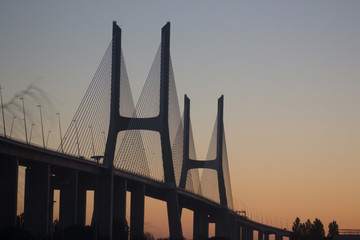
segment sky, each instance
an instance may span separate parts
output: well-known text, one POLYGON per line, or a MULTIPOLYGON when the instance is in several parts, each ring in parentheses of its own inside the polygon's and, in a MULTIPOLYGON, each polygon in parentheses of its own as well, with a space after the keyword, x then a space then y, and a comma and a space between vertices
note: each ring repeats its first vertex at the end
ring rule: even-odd
MULTIPOLYGON (((160 29, 167 21, 171 21, 171 53, 180 104, 185 93, 191 98, 191 116, 198 158, 205 158, 210 140, 217 109, 217 98, 224 94, 225 98, 224 120, 233 196, 238 206, 245 207, 248 215, 257 220, 289 227, 297 216, 302 220, 320 218, 326 227, 332 220, 336 220, 341 228, 360 228, 360 194, 358 190, 360 182, 360 107, 360 29, 360 1, 120 1, 97 2, 93 1, 19 1, 1 0, 0 5, 0 81, 5 102, 9 101, 13 95, 34 83, 50 95, 53 102, 53 107, 44 106, 45 131, 49 136, 49 147, 58 147, 56 112, 60 112, 63 130, 68 126, 92 78, 111 39, 112 20, 123 27, 122 46, 130 82, 135 99, 140 93, 160 42, 160 29)), ((153 226, 156 221, 148 217, 144 227, 159 237, 167 234, 153 226)), ((37 127, 32 141, 41 143, 41 135, 37 127)), ((22 125, 20 119, 16 119, 14 126, 22 125)), ((27 106, 36 110, 35 106, 27 106)))

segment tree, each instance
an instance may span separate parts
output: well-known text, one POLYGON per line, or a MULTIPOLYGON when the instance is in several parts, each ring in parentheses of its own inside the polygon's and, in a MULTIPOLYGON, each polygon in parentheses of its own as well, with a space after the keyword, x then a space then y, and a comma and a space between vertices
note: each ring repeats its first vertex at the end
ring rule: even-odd
POLYGON ((302 232, 302 225, 299 217, 297 217, 294 222, 292 228, 292 233, 293 231, 292 236, 293 234, 292 238, 296 240, 301 238, 302 232))
POLYGON ((129 231, 129 227, 127 222, 126 219, 114 219, 113 222, 113 239, 116 240, 128 239, 129 231))
POLYGON ((311 219, 306 219, 308 220, 304 223, 303 228, 303 233, 304 239, 309 240, 313 239, 311 238, 312 228, 312 224, 310 220, 311 219))
POLYGON ((61 239, 72 240, 80 240, 78 239, 85 240, 90 240, 94 239, 95 234, 95 230, 93 227, 89 226, 83 226, 79 224, 76 224, 65 228, 63 231, 63 238, 61 239))
POLYGON ((52 230, 53 238, 55 240, 60 240, 61 238, 61 233, 59 224, 59 220, 57 219, 56 218, 53 222, 52 230))
MULTIPOLYGON (((295 240, 325 240, 325 234, 324 227, 321 221, 320 221, 317 217, 313 223, 312 223, 309 218, 306 222, 302 223, 301 223, 300 219, 297 217, 294 222, 292 228, 292 238, 295 240)), ((331 228, 336 227, 331 224, 331 228)), ((330 224, 329 227, 330 229, 330 224)))
POLYGON ((300 218, 298 217, 297 217, 294 222, 292 227, 292 231, 295 233, 300 234, 300 230, 301 226, 300 218))
POLYGON ((327 236, 331 239, 333 239, 334 235, 340 234, 339 233, 339 227, 337 223, 335 222, 337 221, 332 221, 328 226, 328 234, 327 236))
POLYGON ((144 235, 144 240, 155 240, 154 236, 152 236, 154 235, 149 232, 145 232, 144 235))
POLYGON ((313 223, 311 228, 310 235, 310 239, 315 240, 320 240, 324 239, 325 235, 325 233, 324 228, 322 222, 318 219, 316 218, 313 223))
POLYGON ((24 220, 24 213, 20 213, 20 215, 17 215, 16 222, 16 226, 20 228, 23 228, 24 220))
POLYGON ((56 218, 53 222, 53 229, 54 233, 55 231, 59 231, 59 220, 57 219, 56 218))

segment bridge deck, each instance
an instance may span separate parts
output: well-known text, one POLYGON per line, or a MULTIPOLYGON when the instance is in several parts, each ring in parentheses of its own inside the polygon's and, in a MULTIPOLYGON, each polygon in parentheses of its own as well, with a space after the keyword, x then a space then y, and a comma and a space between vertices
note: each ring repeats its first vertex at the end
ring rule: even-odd
MULTIPOLYGON (((96 184, 94 176, 99 175, 107 169, 100 164, 96 162, 73 156, 65 155, 61 153, 9 139, 0 136, 0 153, 1 159, 18 160, 19 165, 27 166, 31 166, 35 164, 49 164, 52 173, 57 173, 69 169, 79 171, 79 176, 87 179, 88 183, 87 188, 92 190, 96 184)), ((145 195, 158 200, 166 201, 166 190, 174 188, 168 184, 116 169, 114 169, 114 176, 127 179, 127 190, 132 191, 133 187, 140 183, 145 185, 145 195)), ((219 204, 208 199, 190 192, 177 188, 178 197, 180 206, 194 211, 215 212, 220 207, 219 204)), ((285 236, 289 236, 290 232, 284 229, 281 229, 256 222, 229 210, 230 214, 235 217, 237 222, 253 229, 257 229, 268 234, 276 233, 285 236)))

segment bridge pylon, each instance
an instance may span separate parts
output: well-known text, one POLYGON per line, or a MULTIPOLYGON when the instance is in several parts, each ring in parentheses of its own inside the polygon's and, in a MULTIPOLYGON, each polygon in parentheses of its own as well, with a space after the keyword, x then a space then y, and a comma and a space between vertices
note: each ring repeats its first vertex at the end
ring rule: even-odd
MULTIPOLYGON (((174 170, 169 130, 168 114, 169 110, 170 48, 170 23, 168 22, 162 29, 161 39, 160 96, 160 110, 158 116, 154 117, 144 118, 125 117, 120 115, 120 105, 121 57, 121 28, 113 21, 112 62, 111 89, 110 106, 110 122, 103 164, 107 169, 102 176, 99 177, 99 186, 97 197, 95 197, 96 205, 94 211, 96 215, 95 223, 98 227, 99 235, 107 239, 112 239, 113 218, 117 213, 113 213, 114 205, 119 203, 114 202, 114 191, 118 188, 114 184, 114 159, 117 136, 120 131, 131 130, 149 130, 159 132, 161 141, 161 148, 163 159, 163 163, 165 186, 169 226, 170 238, 179 239, 183 237, 182 232, 179 207, 174 170), (138 124, 129 124, 132 121, 138 124)), ((144 186, 140 184, 134 192, 138 196, 132 200, 138 207, 134 211, 135 215, 130 218, 138 221, 130 221, 130 230, 131 238, 134 239, 143 236, 144 230, 143 226, 144 224, 144 186)), ((123 202, 121 206, 125 207, 123 202)))
MULTIPOLYGON (((223 113, 223 107, 224 99, 223 94, 218 100, 217 126, 216 147, 216 158, 211 160, 201 160, 191 159, 189 155, 190 135, 190 100, 185 94, 184 99, 184 132, 183 162, 179 187, 185 190, 186 186, 186 182, 189 170, 193 169, 206 168, 214 170, 217 172, 218 186, 220 205, 219 211, 210 214, 215 215, 216 229, 216 237, 222 237, 231 238, 230 218, 228 212, 228 200, 226 192, 227 191, 225 182, 223 166, 223 140, 224 136, 223 113)), ((194 231, 193 239, 201 239, 207 236, 207 227, 204 227, 204 223, 207 219, 207 214, 201 213, 194 213, 194 231), (204 232, 198 231, 203 228, 204 232)))

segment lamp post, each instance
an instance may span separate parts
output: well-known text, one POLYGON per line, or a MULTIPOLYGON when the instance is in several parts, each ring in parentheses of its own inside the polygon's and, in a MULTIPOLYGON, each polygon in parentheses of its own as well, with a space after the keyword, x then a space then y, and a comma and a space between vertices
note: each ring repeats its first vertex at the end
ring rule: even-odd
POLYGON ((58 117, 59 128, 60 136, 60 144, 62 153, 64 153, 63 148, 63 142, 61 129, 60 118, 60 114, 58 111, 56 114, 58 117))
POLYGON ((105 132, 103 130, 102 132, 104 140, 104 145, 106 148, 106 141, 105 132))
POLYGON ((14 121, 16 118, 16 116, 13 116, 11 127, 10 132, 10 139, 12 135, 13 124, 14 126, 14 121))
POLYGON ((48 145, 49 136, 51 132, 51 130, 49 130, 47 136, 46 145, 46 149, 48 145))
POLYGON ((106 146, 106 142, 105 131, 103 131, 102 134, 103 134, 104 144, 104 151, 105 153, 106 146))
POLYGON ((4 134, 5 139, 6 137, 6 132, 5 121, 4 108, 3 104, 2 89, 0 84, 0 90, 1 104, 2 112, 3 122, 4 134))
POLYGON ((78 151, 78 155, 80 158, 81 155, 80 154, 79 139, 78 133, 78 129, 76 121, 76 119, 72 120, 74 121, 76 133, 77 147, 78 151))
POLYGON ((93 156, 95 156, 94 141, 93 135, 92 126, 89 126, 90 130, 92 144, 93 156))
POLYGON ((26 120, 25 107, 24 102, 24 98, 22 97, 19 98, 22 100, 23 110, 24 121, 25 135, 26 139, 26 143, 28 143, 27 133, 26 120))
POLYGON ((42 108, 41 104, 38 104, 37 107, 39 108, 40 114, 41 126, 42 132, 43 146, 45 148, 44 132, 43 127, 42 112, 41 108, 42 108))
POLYGON ((31 144, 32 131, 34 126, 36 125, 33 123, 32 123, 30 131, 29 144, 31 144))

